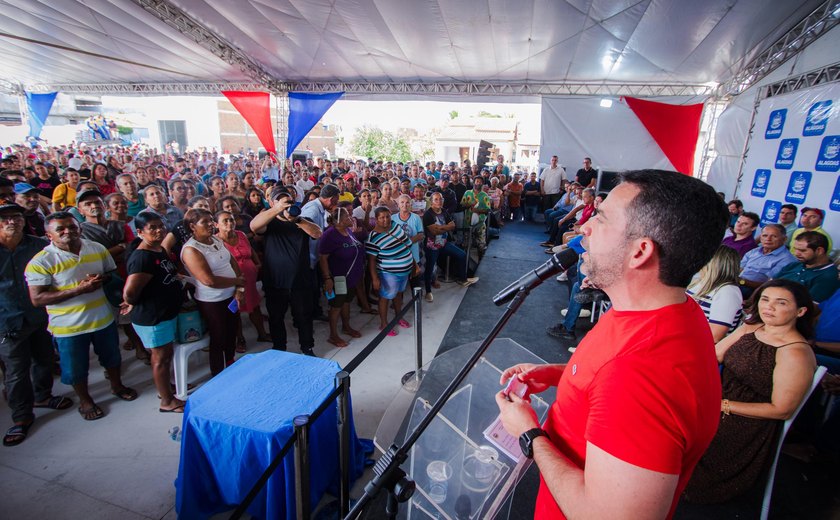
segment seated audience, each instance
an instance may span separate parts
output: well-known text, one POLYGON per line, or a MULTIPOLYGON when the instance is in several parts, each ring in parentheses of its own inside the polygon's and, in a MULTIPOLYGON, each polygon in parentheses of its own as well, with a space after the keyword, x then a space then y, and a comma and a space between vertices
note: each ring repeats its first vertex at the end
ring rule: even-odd
POLYGON ((438 192, 433 192, 431 198, 431 206, 425 213, 422 220, 424 229, 424 249, 426 265, 424 272, 424 279, 426 295, 426 301, 433 302, 432 288, 435 270, 439 259, 447 257, 451 259, 450 267, 454 269, 456 281, 460 286, 467 287, 479 281, 478 277, 467 278, 466 265, 467 260, 466 252, 449 240, 449 234, 455 230, 455 223, 453 218, 443 207, 443 195, 438 192))
POLYGON ((780 429, 784 420, 790 418, 810 388, 817 363, 808 341, 812 336, 818 311, 805 288, 800 284, 786 280, 771 280, 759 287, 748 304, 746 323, 716 345, 718 361, 723 365, 721 378, 723 395, 719 428, 711 444, 697 465, 683 496, 691 503, 714 503, 726 501, 747 492, 765 474, 773 458, 780 429))
POLYGON ((723 245, 733 248, 738 252, 741 258, 749 251, 756 248, 757 244, 754 238, 754 232, 760 222, 760 218, 757 214, 750 212, 745 212, 738 216, 733 228, 733 234, 725 237, 722 242, 723 245))
POLYGON ((794 245, 795 240, 803 233, 808 232, 816 232, 825 236, 827 241, 826 253, 830 253, 833 249, 833 244, 831 236, 826 230, 821 227, 826 213, 822 209, 805 207, 801 211, 800 223, 802 227, 795 230, 791 236, 790 245, 790 252, 795 254, 794 245))
POLYGON ((721 245, 717 250, 711 260, 699 271, 699 277, 696 282, 689 286, 686 292, 697 301, 708 320, 714 341, 717 342, 736 329, 740 322, 742 314, 743 298, 738 286, 739 258, 737 252, 731 248, 721 245))
POLYGON ((779 224, 768 224, 762 229, 760 237, 760 247, 749 250, 740 260, 740 272, 739 282, 744 297, 749 297, 753 290, 769 279, 776 277, 781 269, 797 259, 784 247, 785 241, 785 228, 779 224))
POLYGON ((779 271, 778 278, 796 281, 806 287, 814 301, 819 302, 827 300, 840 286, 837 267, 828 256, 828 242, 824 234, 814 231, 809 231, 798 234, 793 243, 794 255, 797 261, 787 265, 779 271))

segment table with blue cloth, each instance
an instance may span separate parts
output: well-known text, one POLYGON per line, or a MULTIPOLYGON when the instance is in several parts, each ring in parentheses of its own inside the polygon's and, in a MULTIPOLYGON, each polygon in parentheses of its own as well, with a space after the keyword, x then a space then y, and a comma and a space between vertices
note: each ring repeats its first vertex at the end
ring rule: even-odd
MULTIPOLYGON (((295 416, 312 414, 335 387, 335 375, 342 369, 335 361, 272 350, 258 354, 244 356, 190 396, 184 414, 180 465, 176 483, 176 510, 180 518, 201 519, 237 507, 293 433, 295 416)), ((337 423, 337 403, 332 404, 310 427, 311 505, 315 508, 325 491, 336 493, 339 486, 339 455, 337 423)), ((291 449, 247 511, 254 517, 269 519, 296 518, 294 449, 291 449)), ((354 481, 362 473, 365 459, 364 446, 356 436, 351 415, 351 477, 354 481)))

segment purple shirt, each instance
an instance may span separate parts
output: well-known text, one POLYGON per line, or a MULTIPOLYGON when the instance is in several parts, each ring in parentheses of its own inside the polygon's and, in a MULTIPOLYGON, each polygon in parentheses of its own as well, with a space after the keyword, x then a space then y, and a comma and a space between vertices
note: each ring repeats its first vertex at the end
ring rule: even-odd
POLYGON ((363 274, 365 262, 365 245, 356 238, 352 232, 348 231, 348 236, 343 235, 330 225, 323 233, 318 243, 318 254, 328 255, 328 263, 332 277, 346 276, 348 290, 354 288, 361 279, 363 274))
POLYGON ((749 251, 756 248, 758 245, 753 237, 749 236, 740 240, 736 240, 735 235, 731 235, 723 239, 722 244, 736 250, 741 258, 749 251))

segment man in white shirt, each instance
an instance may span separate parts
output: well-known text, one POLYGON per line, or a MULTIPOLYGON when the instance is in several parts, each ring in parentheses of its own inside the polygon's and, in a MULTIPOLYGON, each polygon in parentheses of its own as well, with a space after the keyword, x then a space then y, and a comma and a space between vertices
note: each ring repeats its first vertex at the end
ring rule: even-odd
POLYGON ((565 169, 558 165, 558 157, 555 155, 551 157, 550 165, 543 170, 540 176, 540 189, 544 208, 552 208, 557 202, 561 196, 561 191, 562 181, 565 177, 565 169))

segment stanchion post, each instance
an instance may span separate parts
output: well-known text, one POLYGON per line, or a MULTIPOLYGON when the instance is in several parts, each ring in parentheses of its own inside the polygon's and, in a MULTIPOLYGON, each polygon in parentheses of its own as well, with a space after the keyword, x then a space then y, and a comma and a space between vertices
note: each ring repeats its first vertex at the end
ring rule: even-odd
POLYGON ((408 372, 402 376, 401 382, 405 389, 411 392, 416 392, 420 385, 422 378, 422 368, 423 364, 422 355, 422 307, 421 298, 423 289, 418 287, 413 289, 414 322, 415 356, 415 370, 408 372))
POLYGON ((310 476, 309 457, 309 415, 298 415, 293 421, 295 433, 297 434, 297 441, 295 445, 295 469, 296 491, 296 506, 297 518, 301 520, 309 520, 311 516, 310 476))
POLYGON ((414 295, 414 331, 416 354, 416 371, 415 375, 419 380, 421 377, 421 370, 423 365, 422 346, 422 288, 417 287, 413 289, 414 295))
POLYGON ((351 443, 350 404, 350 376, 348 372, 342 371, 336 375, 336 386, 342 388, 338 398, 339 459, 340 483, 339 497, 340 513, 341 518, 347 515, 350 509, 350 463, 351 443))

